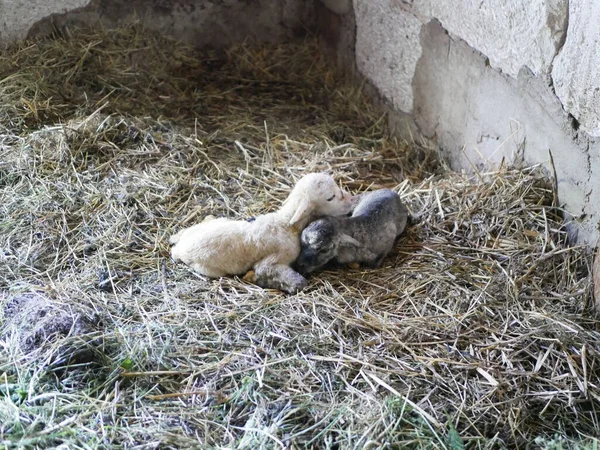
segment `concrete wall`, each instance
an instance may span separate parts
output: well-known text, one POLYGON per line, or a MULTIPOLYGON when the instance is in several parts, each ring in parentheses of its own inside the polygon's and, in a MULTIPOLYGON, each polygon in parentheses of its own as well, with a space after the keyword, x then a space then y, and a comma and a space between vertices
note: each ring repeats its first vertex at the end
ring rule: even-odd
POLYGON ((549 151, 553 155, 558 181, 559 199, 575 220, 571 236, 594 245, 599 235, 600 203, 594 200, 600 193, 600 3, 594 0, 428 0, 323 0, 328 14, 338 18, 319 21, 345 23, 347 27, 338 27, 338 38, 329 38, 330 45, 340 53, 354 52, 339 59, 366 79, 390 112, 390 126, 401 135, 420 135, 438 147, 453 168, 472 171, 476 168, 493 167, 505 158, 510 162, 533 164, 542 163, 549 169, 549 151))
POLYGON ((260 41, 278 42, 304 36, 315 24, 313 0, 93 0, 0 0, 0 46, 29 36, 47 34, 55 28, 100 24, 108 27, 128 22, 135 18, 143 21, 149 28, 170 34, 177 38, 198 46, 223 47, 250 37, 260 41))

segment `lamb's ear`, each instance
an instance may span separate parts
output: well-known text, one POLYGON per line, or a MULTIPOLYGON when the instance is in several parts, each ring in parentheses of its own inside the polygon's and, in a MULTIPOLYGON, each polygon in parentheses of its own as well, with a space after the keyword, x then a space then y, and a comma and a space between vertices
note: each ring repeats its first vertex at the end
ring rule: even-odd
POLYGON ((289 223, 290 227, 295 225, 306 217, 310 213, 312 204, 308 199, 303 199, 299 204, 294 214, 289 223))
POLYGON ((364 246, 358 241, 349 235, 345 234, 341 234, 339 238, 340 240, 340 244, 344 246, 349 246, 357 248, 360 248, 364 246))

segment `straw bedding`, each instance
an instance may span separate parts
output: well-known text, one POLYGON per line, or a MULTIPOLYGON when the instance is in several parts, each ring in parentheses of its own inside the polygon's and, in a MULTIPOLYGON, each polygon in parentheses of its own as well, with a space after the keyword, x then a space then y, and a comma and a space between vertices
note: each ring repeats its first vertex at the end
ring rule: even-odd
POLYGON ((44 448, 63 444, 72 448, 462 448, 593 447, 598 425, 599 333, 591 312, 590 260, 582 248, 569 246, 551 187, 536 168, 502 170, 469 177, 448 171, 426 147, 387 138, 383 119, 359 92, 328 67, 315 42, 255 48, 244 44, 221 54, 195 51, 134 26, 114 31, 83 31, 9 49, 0 60, 0 448, 44 448), (211 214, 243 219, 276 209, 303 173, 328 169, 346 189, 356 192, 383 187, 395 188, 419 221, 408 230, 378 270, 332 268, 313 275, 307 289, 294 297, 258 288, 236 277, 208 280, 169 260, 168 235, 211 214))

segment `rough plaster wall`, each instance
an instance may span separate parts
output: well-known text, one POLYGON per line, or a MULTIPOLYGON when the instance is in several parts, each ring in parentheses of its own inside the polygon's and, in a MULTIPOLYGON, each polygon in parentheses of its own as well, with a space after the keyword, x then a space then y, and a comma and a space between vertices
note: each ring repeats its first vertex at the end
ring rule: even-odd
POLYGON ((0 17, 21 17, 14 29, 19 31, 0 37, 0 45, 29 36, 47 34, 55 28, 92 25, 99 25, 110 27, 129 22, 133 19, 141 20, 149 28, 170 34, 177 38, 198 46, 223 47, 248 38, 273 42, 288 40, 305 35, 314 22, 314 4, 312 0, 283 0, 275 2, 268 0, 75 0, 58 0, 51 2, 35 0, 36 14, 27 14, 30 7, 28 0, 0 0, 0 17))
POLYGON ((419 62, 414 81, 415 91, 414 96, 418 111, 415 118, 421 132, 439 145, 443 153, 455 169, 481 169, 498 165, 504 156, 509 162, 525 160, 529 164, 548 163, 551 151, 557 171, 559 198, 577 217, 585 212, 594 220, 582 224, 581 237, 586 238, 594 234, 598 213, 589 197, 593 188, 590 178, 592 168, 587 147, 583 148, 558 100, 544 81, 537 78, 527 69, 522 69, 517 79, 489 69, 484 58, 463 41, 452 39, 439 23, 431 22, 422 29, 423 58, 419 62))
POLYGON ((557 175, 559 199, 579 224, 571 227, 571 237, 593 244, 599 236, 600 205, 593 201, 600 191, 600 141, 593 137, 600 135, 600 60, 600 4, 594 0, 497 0, 493 2, 482 0, 353 0, 353 13, 356 24, 356 65, 389 110, 390 126, 399 134, 412 137, 415 132, 436 145, 454 169, 470 171, 480 167, 492 167, 504 158, 510 162, 543 165, 550 175, 549 152, 553 155, 557 175))
POLYGON ((406 13, 396 5, 396 0, 355 0, 354 7, 356 18, 356 61, 358 70, 372 82, 386 98, 390 100, 395 108, 408 112, 412 112, 413 104, 411 82, 417 62, 420 56, 419 35, 421 23, 416 17, 406 13))
POLYGON ((562 44, 566 24, 568 0, 507 0, 497 1, 473 0, 452 1, 434 0, 413 0, 412 11, 428 21, 432 18, 437 19, 447 31, 466 41, 469 45, 487 56, 492 67, 500 69, 513 77, 517 76, 521 67, 526 66, 536 75, 545 73, 550 68, 558 47, 562 44))
POLYGON ((555 60, 552 75, 556 93, 568 111, 581 123, 581 129, 596 137, 600 137, 600 1, 579 1, 571 0, 569 7, 569 32, 564 46, 555 60))
POLYGON ((500 2, 487 2, 480 0, 464 0, 460 2, 436 0, 353 0, 357 26, 356 45, 356 60, 360 72, 373 82, 383 96, 391 100, 394 107, 406 112, 412 112, 412 92, 411 85, 415 67, 422 50, 418 38, 422 25, 434 19, 439 21, 446 30, 465 41, 488 57, 491 65, 516 78, 522 66, 530 68, 536 75, 548 72, 558 49, 564 40, 567 20, 568 0, 533 0, 525 3, 521 0, 504 0, 500 2))
POLYGON ((68 11, 83 7, 89 4, 91 0, 60 0, 56 1, 38 0, 0 0, 0 42, 5 43, 26 38, 29 29, 33 24, 52 14, 59 13, 64 13, 68 11))

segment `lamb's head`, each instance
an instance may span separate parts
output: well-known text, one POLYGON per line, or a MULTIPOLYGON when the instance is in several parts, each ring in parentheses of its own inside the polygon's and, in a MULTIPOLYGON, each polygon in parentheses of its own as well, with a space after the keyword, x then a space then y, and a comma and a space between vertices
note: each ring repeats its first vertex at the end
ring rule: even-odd
POLYGON ((335 181, 330 175, 323 173, 312 173, 305 176, 298 181, 291 193, 286 202, 292 203, 295 209, 292 217, 290 221, 290 225, 296 225, 302 221, 308 219, 311 215, 315 216, 330 215, 334 216, 347 214, 352 211, 353 205, 353 196, 339 188, 335 181))
POLYGON ((312 272, 323 266, 335 257, 337 249, 337 239, 335 239, 336 232, 334 223, 326 217, 313 222, 307 227, 303 231, 301 235, 301 251, 300 255, 296 261, 295 267, 298 272, 305 274, 312 272))

